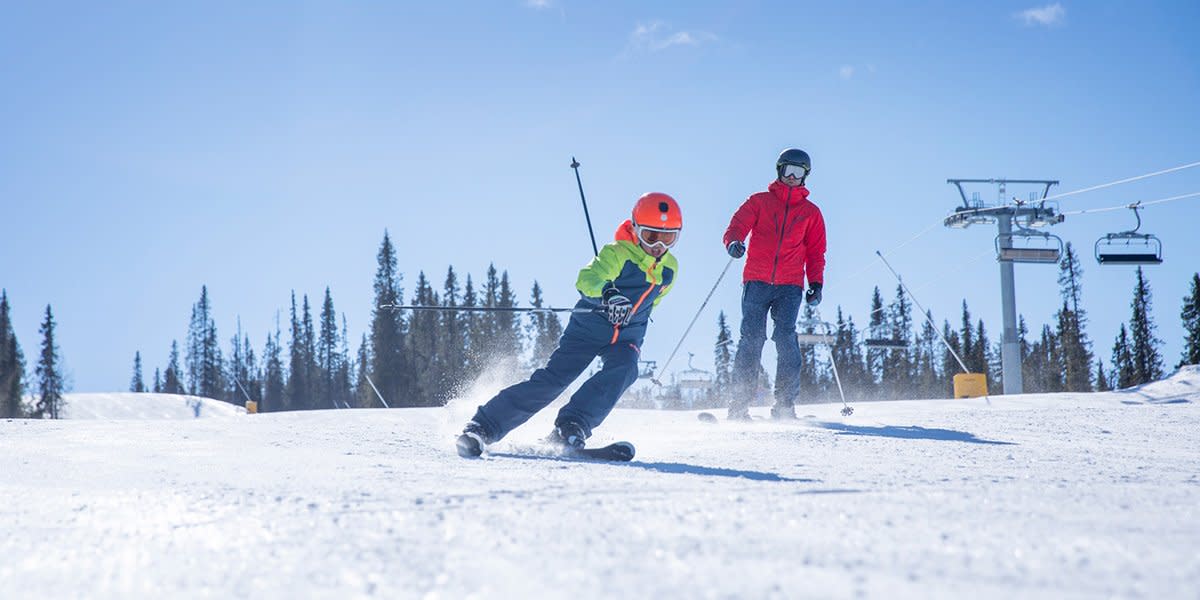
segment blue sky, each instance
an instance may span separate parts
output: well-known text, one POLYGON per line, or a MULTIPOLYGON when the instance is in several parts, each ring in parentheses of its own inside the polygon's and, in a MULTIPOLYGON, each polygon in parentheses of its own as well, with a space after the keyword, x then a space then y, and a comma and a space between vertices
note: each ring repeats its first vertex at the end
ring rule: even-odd
MULTIPOLYGON (((606 240, 640 193, 664 190, 680 200, 685 214, 679 285, 656 313, 644 354, 664 360, 726 262, 719 237, 743 198, 769 184, 778 151, 796 145, 813 155, 812 198, 825 212, 829 233, 825 317, 839 304, 863 323, 873 285, 891 297, 896 284, 872 255, 882 249, 938 320, 957 319, 962 298, 999 339, 999 270, 989 254, 995 227, 949 230, 939 226, 891 253, 952 210, 959 198, 948 177, 1058 178, 1057 194, 1200 160, 1200 44, 1193 35, 1200 8, 1195 2, 798 3, 794 2, 597 3, 550 0, 470 3, 346 2, 57 2, 5 4, 0 13, 0 193, 6 222, 0 240, 0 286, 8 290, 20 341, 28 358, 37 351, 39 316, 49 302, 58 316, 61 349, 78 392, 125 389, 135 351, 142 351, 149 376, 165 362, 171 339, 183 340, 192 303, 208 285, 221 338, 232 337, 238 318, 259 347, 294 289, 317 302, 328 285, 356 341, 368 323, 375 252, 386 228, 398 246, 409 292, 421 269, 440 285, 448 264, 480 278, 491 261, 510 272, 524 300, 535 278, 556 306, 574 301, 573 278, 591 252, 569 163, 577 155, 598 236, 606 240)), ((1199 199, 1154 206, 1144 212, 1145 228, 1163 238, 1167 263, 1148 272, 1167 363, 1173 367, 1181 351, 1180 304, 1192 273, 1200 269, 1199 199)), ((1096 350, 1107 361, 1118 324, 1129 318, 1133 271, 1085 262, 1084 301, 1096 350)), ((1062 199, 1063 211, 1097 208, 1200 191, 1200 168, 1062 199)), ((1055 267, 1019 265, 1017 271, 1018 308, 1036 331, 1058 305, 1055 267)), ((1097 236, 1131 227, 1131 215, 1120 211, 1072 217, 1053 230, 1090 257, 1097 236)), ((717 308, 738 314, 739 279, 731 273, 685 347, 709 363, 717 308)))

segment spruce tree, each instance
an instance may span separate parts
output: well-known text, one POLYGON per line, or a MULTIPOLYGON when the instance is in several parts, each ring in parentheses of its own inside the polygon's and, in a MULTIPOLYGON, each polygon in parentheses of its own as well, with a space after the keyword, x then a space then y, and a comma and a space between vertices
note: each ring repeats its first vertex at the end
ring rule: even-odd
POLYGON ((714 403, 718 406, 725 406, 731 398, 732 392, 732 373, 734 350, 734 345, 731 331, 725 314, 723 310, 719 312, 717 323, 718 333, 714 347, 714 363, 715 367, 714 388, 715 398, 714 403))
POLYGON ((298 313, 294 289, 291 297, 290 320, 289 366, 284 403, 277 409, 284 410, 301 410, 309 407, 310 400, 308 393, 310 388, 307 349, 301 317, 298 313))
POLYGON ((169 356, 168 365, 164 377, 162 392, 168 394, 183 394, 187 393, 183 381, 183 376, 179 362, 178 342, 173 339, 169 356))
POLYGON ((962 348, 956 331, 952 330, 948 321, 944 319, 942 336, 949 347, 944 350, 942 356, 942 367, 941 371, 945 379, 943 390, 947 397, 953 398, 953 375, 962 373, 962 367, 954 355, 956 352, 961 358, 962 354, 962 348))
POLYGON ((201 299, 193 306, 187 341, 187 357, 189 389, 191 394, 214 399, 225 399, 227 387, 224 381, 223 363, 215 323, 211 315, 211 307, 206 286, 202 286, 201 299))
MULTIPOLYGON (((867 332, 868 338, 879 339, 889 337, 886 328, 886 316, 881 294, 877 285, 872 294, 867 332)), ((866 353, 866 369, 869 380, 867 383, 873 388, 882 380, 883 365, 886 355, 886 350, 867 348, 866 353)))
POLYGON ((41 350, 35 372, 38 390, 38 396, 34 411, 35 418, 59 419, 64 405, 64 395, 65 387, 58 347, 55 340, 56 323, 53 318, 51 307, 47 305, 44 319, 39 331, 42 336, 41 350))
POLYGON ((938 350, 941 346, 931 312, 927 311, 923 320, 917 345, 916 376, 917 389, 919 393, 919 398, 935 398, 940 396, 942 385, 941 381, 942 377, 939 368, 938 350))
MULTIPOLYGON (((545 365, 551 355, 557 347, 559 339, 562 333, 562 326, 556 314, 544 312, 535 312, 530 314, 531 319, 530 336, 532 347, 532 355, 531 360, 535 368, 545 365)), ((531 306, 541 308, 545 305, 540 285, 535 280, 531 293, 531 306)))
MULTIPOLYGON (((456 395, 463 383, 468 377, 468 346, 467 331, 470 314, 456 310, 440 311, 440 357, 442 368, 442 378, 438 384, 440 405, 456 395)), ((460 307, 461 297, 457 275, 451 265, 447 270, 441 297, 442 306, 454 309, 460 307)))
POLYGON ((0 418, 19 418, 25 416, 23 401, 24 389, 24 358, 15 334, 11 319, 11 309, 6 290, 0 290, 0 418))
POLYGON ((371 353, 371 346, 364 332, 357 354, 357 361, 355 391, 355 406, 359 408, 367 408, 382 407, 371 383, 370 370, 373 360, 371 353))
POLYGON ((314 408, 338 408, 341 393, 339 389, 339 379, 342 368, 338 324, 330 289, 326 287, 320 315, 319 333, 316 341, 315 358, 316 363, 315 394, 314 408))
POLYGON ((1200 273, 1193 273, 1190 292, 1184 299, 1181 314, 1185 336, 1183 353, 1180 366, 1200 364, 1200 273))
POLYGON ((346 316, 342 313, 342 329, 340 337, 341 346, 338 370, 335 380, 335 400, 338 406, 349 409, 354 398, 353 388, 354 372, 354 363, 351 356, 348 339, 348 326, 346 316))
POLYGON ((395 250, 386 231, 377 256, 377 269, 374 282, 374 305, 371 328, 371 348, 370 355, 373 361, 369 372, 377 388, 390 405, 395 406, 409 395, 412 383, 410 367, 406 357, 405 322, 401 313, 387 306, 402 304, 402 277, 397 269, 397 259, 395 250))
POLYGON ((277 318, 275 331, 273 335, 269 334, 263 351, 264 369, 262 400, 259 407, 260 412, 278 411, 285 408, 287 396, 287 379, 284 372, 282 358, 281 333, 277 318))
MULTIPOLYGON (((505 311, 496 313, 496 344, 497 358, 510 369, 516 367, 517 358, 523 353, 523 337, 520 322, 515 312, 505 311)), ((516 294, 511 285, 510 279, 506 269, 501 275, 500 283, 498 291, 497 306, 504 308, 515 308, 518 304, 516 294)))
POLYGON ((1119 333, 1114 343, 1112 354, 1112 361, 1115 371, 1116 389, 1124 389, 1137 384, 1136 370, 1134 365, 1133 356, 1125 324, 1120 325, 1119 333))
POLYGON ((1161 341, 1155 335, 1156 328, 1151 315, 1151 291, 1140 265, 1137 270, 1137 278, 1132 305, 1133 314, 1130 323, 1131 348, 1135 382, 1139 384, 1146 383, 1160 379, 1163 375, 1162 357, 1159 348, 1161 341))
POLYGON ((154 376, 153 391, 155 393, 162 393, 162 381, 161 370, 156 367, 154 376))
POLYGON ((143 374, 142 361, 140 355, 140 351, 136 351, 135 356, 133 372, 130 385, 130 392, 141 393, 146 392, 146 387, 144 381, 143 374))
MULTIPOLYGON (((439 335, 439 315, 434 311, 416 310, 410 317, 407 339, 409 347, 408 354, 413 374, 413 383, 408 394, 394 402, 392 406, 433 406, 440 400, 437 394, 441 379, 441 366, 438 361, 439 335)), ((423 271, 418 274, 412 305, 436 307, 439 301, 423 271)))
POLYGON ((1097 357, 1096 362, 1095 391, 1100 392, 1105 392, 1113 390, 1109 376, 1105 373, 1103 360, 1097 357))
POLYGON ((989 389, 993 389, 995 384, 991 375, 991 348, 984 324, 983 319, 978 319, 975 336, 976 343, 971 364, 974 369, 979 369, 975 372, 981 373, 985 375, 985 382, 989 389))
POLYGON ((1060 263, 1060 273, 1058 278, 1063 304, 1056 316, 1057 324, 1056 338, 1060 346, 1059 354, 1062 361, 1062 377, 1064 391, 1083 392, 1091 391, 1091 366, 1093 357, 1088 339, 1084 330, 1086 316, 1080 307, 1082 268, 1071 244, 1067 243, 1062 261, 1060 263))
MULTIPOLYGON (((467 347, 465 359, 467 364, 467 372, 475 374, 481 373, 483 369, 486 336, 484 315, 471 311, 464 311, 462 321, 467 347)), ((476 307, 481 305, 470 274, 468 273, 464 289, 462 307, 467 308, 476 307)))
MULTIPOLYGON (((913 375, 912 358, 907 348, 902 349, 896 348, 887 350, 883 362, 883 385, 888 391, 887 395, 891 398, 911 397, 913 375)), ((910 343, 912 335, 912 310, 901 284, 897 285, 895 298, 887 311, 886 338, 906 345, 910 343)))

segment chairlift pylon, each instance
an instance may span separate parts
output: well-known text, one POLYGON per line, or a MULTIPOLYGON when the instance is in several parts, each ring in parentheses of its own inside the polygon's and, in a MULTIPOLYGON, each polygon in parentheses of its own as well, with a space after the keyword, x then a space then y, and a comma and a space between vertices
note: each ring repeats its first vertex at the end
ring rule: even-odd
POLYGON ((1096 261, 1101 265, 1157 265, 1163 262, 1161 240, 1153 234, 1137 233, 1141 226, 1140 203, 1135 203, 1128 206, 1133 211, 1136 219, 1135 229, 1116 233, 1108 233, 1096 241, 1094 249, 1096 261))
POLYGON ((1042 264, 1057 263, 1061 258, 1064 247, 1063 241, 1059 236, 1018 226, 1012 233, 996 235, 995 244, 998 261, 1005 262, 1042 264), (1035 244, 1033 240, 1041 240, 1035 244))

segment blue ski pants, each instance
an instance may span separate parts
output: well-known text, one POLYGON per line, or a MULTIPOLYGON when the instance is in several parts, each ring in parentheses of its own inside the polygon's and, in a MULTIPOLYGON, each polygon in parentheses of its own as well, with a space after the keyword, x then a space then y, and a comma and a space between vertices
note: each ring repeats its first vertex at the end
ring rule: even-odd
POLYGON ((749 281, 744 284, 742 300, 742 317, 739 342, 733 365, 733 396, 730 401, 729 411, 731 415, 744 414, 755 394, 761 365, 761 353, 766 340, 766 324, 768 311, 774 323, 771 339, 775 342, 777 353, 775 396, 776 405, 792 406, 799 394, 801 355, 797 337, 796 323, 804 294, 804 287, 795 285, 774 285, 757 281, 749 281))
POLYGON ((611 342, 577 334, 569 326, 545 366, 535 371, 528 380, 506 388, 478 409, 473 419, 487 431, 489 442, 498 441, 561 395, 574 380, 585 371, 595 357, 600 356, 603 362, 602 369, 587 380, 559 412, 555 422, 556 426, 566 420, 581 425, 587 436, 607 417, 621 396, 638 378, 639 345, 625 341, 611 342))

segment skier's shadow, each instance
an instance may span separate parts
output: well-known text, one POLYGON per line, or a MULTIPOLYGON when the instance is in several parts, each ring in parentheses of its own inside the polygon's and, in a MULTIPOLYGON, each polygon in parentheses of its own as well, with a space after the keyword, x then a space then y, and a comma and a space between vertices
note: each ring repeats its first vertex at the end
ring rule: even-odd
POLYGON ((982 439, 968 432, 916 426, 882 426, 876 427, 849 425, 844 423, 826 422, 817 422, 817 426, 838 432, 839 435, 849 435, 883 437, 906 439, 921 439, 995 445, 1017 445, 1012 442, 982 439))
POLYGON ((683 463, 634 461, 626 462, 609 462, 559 456, 511 453, 492 453, 496 456, 530 460, 548 460, 564 462, 579 462, 593 464, 605 464, 639 468, 662 473, 696 475, 702 476, 740 478, 753 481, 814 483, 820 481, 814 479, 785 477, 776 473, 702 466, 683 463))
POLYGON ((722 468, 671 462, 653 462, 631 461, 628 466, 664 473, 739 478, 755 481, 814 483, 819 481, 814 479, 785 477, 776 473, 758 471, 722 468))

